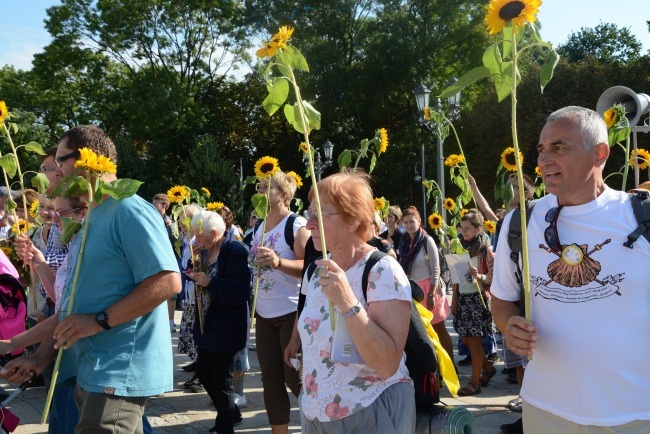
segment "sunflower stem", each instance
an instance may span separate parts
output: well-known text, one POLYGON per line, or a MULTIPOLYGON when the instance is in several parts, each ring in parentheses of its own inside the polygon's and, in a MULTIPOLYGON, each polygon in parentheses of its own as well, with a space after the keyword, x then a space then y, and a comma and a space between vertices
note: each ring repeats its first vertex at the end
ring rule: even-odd
MULTIPOLYGON (((316 204, 319 232, 322 250, 322 257, 327 259, 327 251, 326 242, 322 218, 321 203, 319 193, 317 186, 317 180, 314 168, 314 164, 309 137, 309 133, 305 116, 305 112, 301 96, 299 87, 296 83, 294 73, 292 68, 288 66, 291 76, 291 81, 294 87, 294 90, 299 109, 301 123, 305 140, 308 147, 308 159, 309 163, 314 195, 314 200, 316 204)), ((335 330, 335 324, 334 307, 333 303, 329 300, 329 312, 330 326, 331 330, 335 330)))
POLYGON ((629 134, 626 138, 625 156, 623 174, 622 186, 621 191, 626 191, 626 187, 628 174, 629 170, 630 150, 630 141, 629 134))
MULTIPOLYGON (((200 289, 200 286, 195 284, 195 300, 200 329, 200 334, 203 335, 203 322, 201 304, 201 299, 198 294, 198 290, 200 289)), ((190 259, 192 263, 193 273, 196 269, 196 264, 193 247, 191 240, 192 236, 189 239, 190 259)), ((184 205, 182 208, 184 218, 181 220, 181 224, 188 218, 184 205)), ((187 226, 188 234, 193 234, 193 229, 190 222, 187 226)))
MULTIPOLYGON (((524 186, 523 172, 517 134, 517 92, 516 94, 517 86, 517 62, 518 58, 516 37, 515 32, 512 32, 512 69, 511 116, 513 145, 517 170, 518 186, 524 186)), ((524 290, 525 310, 525 317, 527 321, 532 322, 532 315, 530 303, 530 281, 529 258, 527 231, 527 224, 521 224, 522 248, 522 278, 524 290)), ((526 222, 526 201, 524 188, 519 188, 519 204, 522 222, 526 222)))
MULTIPOLYGON (((90 187, 88 194, 88 211, 83 226, 81 244, 75 267, 75 270, 66 315, 66 317, 71 315, 73 310, 79 275, 88 234, 90 219, 93 207, 94 196, 99 180, 99 175, 96 179, 96 185, 93 189, 91 182, 91 171, 87 169, 87 180, 90 187)), ((46 403, 42 415, 41 424, 47 423, 48 415, 56 385, 58 377, 59 369, 65 345, 62 345, 59 349, 53 371, 51 383, 47 396, 46 403)))
MULTIPOLYGON (((253 326, 259 286, 259 283, 261 275, 261 271, 260 267, 256 262, 256 271, 255 286, 253 294, 253 299, 251 313, 251 319, 249 325, 249 330, 251 330, 253 326)), ((268 213, 270 209, 270 197, 269 195, 271 179, 268 176, 267 181, 266 193, 265 193, 267 201, 266 200, 267 207, 266 211, 266 215, 262 223, 262 232, 261 237, 260 246, 264 246, 264 241, 266 229, 266 225, 268 218, 268 213)))

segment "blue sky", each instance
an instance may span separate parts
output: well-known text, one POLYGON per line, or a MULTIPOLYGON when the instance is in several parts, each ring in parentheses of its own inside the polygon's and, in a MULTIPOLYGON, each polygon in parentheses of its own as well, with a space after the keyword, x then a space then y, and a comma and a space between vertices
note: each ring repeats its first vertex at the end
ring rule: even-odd
MULTIPOLYGON (((644 44, 643 53, 650 51, 650 35, 645 21, 650 20, 650 8, 647 0, 624 0, 617 2, 601 0, 543 0, 538 17, 542 25, 541 36, 555 45, 565 42, 568 36, 584 27, 595 27, 601 22, 612 22, 621 27, 629 27, 633 34, 644 44)), ((45 10, 59 1, 49 0, 0 0, 0 67, 8 64, 20 69, 30 69, 33 55, 49 43, 50 38, 44 26, 45 10)))

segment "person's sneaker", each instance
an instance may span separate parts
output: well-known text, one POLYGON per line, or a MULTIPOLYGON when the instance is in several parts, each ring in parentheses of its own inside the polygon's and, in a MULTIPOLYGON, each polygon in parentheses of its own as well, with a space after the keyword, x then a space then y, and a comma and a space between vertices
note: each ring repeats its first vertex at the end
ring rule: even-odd
POLYGON ((248 407, 247 402, 245 395, 240 395, 236 393, 235 392, 235 397, 234 401, 236 405, 240 408, 246 408, 248 407))
POLYGON ((471 361, 471 355, 469 355, 464 359, 460 360, 457 364, 460 366, 470 366, 472 362, 471 361))
POLYGON ((523 434, 523 422, 521 418, 516 421, 510 424, 502 424, 500 427, 501 431, 506 434, 523 434))

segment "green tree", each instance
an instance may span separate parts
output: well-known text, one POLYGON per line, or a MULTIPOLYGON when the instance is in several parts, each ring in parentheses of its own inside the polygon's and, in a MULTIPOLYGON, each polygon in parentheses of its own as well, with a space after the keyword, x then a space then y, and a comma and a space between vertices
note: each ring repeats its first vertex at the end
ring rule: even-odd
POLYGON ((600 63, 607 64, 616 64, 627 63, 636 59, 640 56, 642 45, 638 39, 631 33, 630 29, 625 27, 619 28, 616 24, 608 23, 601 23, 594 28, 583 28, 578 32, 572 32, 566 43, 562 44, 558 47, 558 52, 565 57, 571 62, 580 62, 592 57, 596 58, 600 63))

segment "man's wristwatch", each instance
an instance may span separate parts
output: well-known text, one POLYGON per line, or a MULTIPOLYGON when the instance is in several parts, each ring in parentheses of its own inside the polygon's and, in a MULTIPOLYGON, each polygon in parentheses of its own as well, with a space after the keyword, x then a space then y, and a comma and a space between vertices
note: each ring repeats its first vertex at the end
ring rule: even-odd
POLYGON ((96 322, 103 328, 106 330, 110 330, 111 328, 109 324, 108 323, 108 317, 107 312, 103 311, 101 312, 96 314, 95 317, 96 322))
POLYGON ((352 307, 348 312, 343 314, 343 316, 346 320, 347 319, 357 314, 361 311, 361 305, 359 301, 357 301, 357 304, 352 307))

